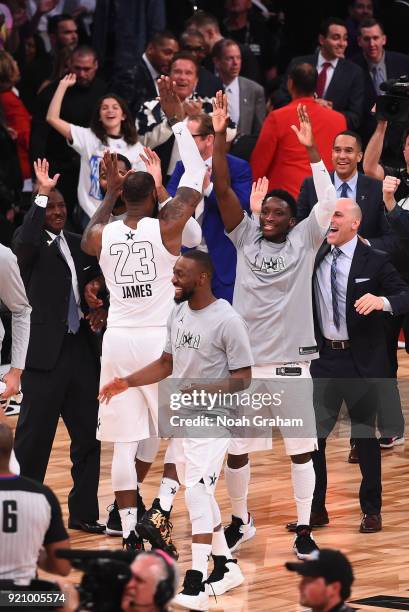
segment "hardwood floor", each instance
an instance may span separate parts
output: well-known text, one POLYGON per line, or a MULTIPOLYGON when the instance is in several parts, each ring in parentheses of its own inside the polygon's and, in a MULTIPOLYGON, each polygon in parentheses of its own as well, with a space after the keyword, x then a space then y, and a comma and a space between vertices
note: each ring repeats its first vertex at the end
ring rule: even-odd
MULTIPOLYGON (((373 534, 360 534, 358 530, 360 519, 358 492, 360 477, 359 466, 347 464, 348 435, 329 440, 327 448, 329 482, 328 509, 331 521, 329 527, 313 532, 320 547, 340 548, 351 559, 356 577, 351 600, 380 595, 407 597, 406 607, 387 608, 409 610, 409 539, 407 526, 409 515, 409 443, 382 452, 383 464, 383 531, 373 534)), ((217 598, 211 605, 212 610, 239 612, 250 610, 254 612, 275 611, 298 612, 303 609, 298 603, 297 576, 286 571, 283 565, 287 560, 293 560, 292 546, 293 538, 284 528, 285 523, 295 515, 290 476, 290 462, 284 455, 282 441, 275 441, 274 451, 267 453, 256 453, 251 457, 252 476, 249 495, 249 507, 254 515, 257 533, 254 539, 243 545, 237 556, 246 579, 245 583, 231 593, 217 598)), ((60 423, 47 475, 46 482, 56 492, 67 518, 67 497, 70 487, 68 436, 64 426, 60 423)), ((183 491, 179 491, 172 516, 175 543, 180 551, 180 569, 182 577, 190 562, 190 525, 184 503, 183 491)), ((121 539, 104 536, 91 536, 79 531, 70 531, 72 548, 121 549, 121 539)), ((106 506, 113 501, 110 480, 111 445, 104 445, 102 455, 100 489, 101 520, 106 518, 106 506)), ((161 473, 164 442, 161 451, 142 489, 143 498, 148 505, 156 495, 161 473)), ((404 379, 401 384, 402 400, 406 411, 409 405, 409 356, 400 350, 400 377, 404 379)), ((229 506, 224 480, 221 476, 217 492, 224 522, 229 522, 229 506)), ((355 609, 379 612, 386 608, 354 604, 355 609)), ((70 578, 76 582, 80 575, 73 571, 70 578)), ((10 421, 16 423, 16 417, 10 417, 10 421)))

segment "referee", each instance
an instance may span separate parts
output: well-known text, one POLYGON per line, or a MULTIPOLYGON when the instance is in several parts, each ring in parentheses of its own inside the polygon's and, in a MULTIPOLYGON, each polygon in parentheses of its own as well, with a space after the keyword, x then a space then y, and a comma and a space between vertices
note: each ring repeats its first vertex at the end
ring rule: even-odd
POLYGON ((28 585, 37 575, 37 566, 48 572, 66 576, 70 571, 70 562, 55 557, 56 549, 70 547, 68 536, 63 524, 59 502, 53 492, 46 486, 27 478, 18 476, 10 471, 9 462, 13 444, 13 435, 9 426, 0 422, 0 590, 15 585, 28 585))

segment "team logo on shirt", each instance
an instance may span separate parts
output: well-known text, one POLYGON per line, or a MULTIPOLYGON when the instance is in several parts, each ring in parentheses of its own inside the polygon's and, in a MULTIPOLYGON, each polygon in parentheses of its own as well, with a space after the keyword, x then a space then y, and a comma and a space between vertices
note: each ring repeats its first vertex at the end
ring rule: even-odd
POLYGON ((281 272, 286 269, 285 258, 281 255, 277 257, 263 257, 260 264, 257 256, 254 263, 253 271, 259 271, 263 272, 272 273, 272 274, 281 272))
POLYGON ((178 329, 175 344, 176 349, 182 348, 186 348, 199 349, 201 340, 201 334, 195 334, 187 330, 182 330, 178 329))

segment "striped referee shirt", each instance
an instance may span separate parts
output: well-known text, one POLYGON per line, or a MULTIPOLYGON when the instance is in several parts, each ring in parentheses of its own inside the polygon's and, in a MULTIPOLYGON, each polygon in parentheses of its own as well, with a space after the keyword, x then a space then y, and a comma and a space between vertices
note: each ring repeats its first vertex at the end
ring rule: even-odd
POLYGON ((27 585, 36 576, 39 553, 42 546, 68 539, 68 535, 63 524, 60 505, 54 493, 46 486, 27 478, 13 475, 0 476, 0 580, 13 580, 16 584, 27 585))

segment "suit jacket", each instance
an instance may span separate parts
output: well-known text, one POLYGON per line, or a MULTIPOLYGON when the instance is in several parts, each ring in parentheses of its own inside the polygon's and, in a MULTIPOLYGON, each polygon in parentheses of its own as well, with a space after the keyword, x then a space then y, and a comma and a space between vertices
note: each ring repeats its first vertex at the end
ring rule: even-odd
MULTIPOLYGON (((362 220, 359 230, 359 234, 371 242, 371 246, 377 249, 382 250, 393 256, 399 247, 398 242, 398 237, 392 232, 384 212, 382 188, 382 181, 377 180, 366 176, 362 173, 358 173, 356 200, 362 211, 362 220)), ((317 201, 317 197, 312 177, 307 177, 302 184, 297 204, 297 222, 307 218, 317 201)), ((334 182, 334 172, 330 173, 332 182, 334 182)))
POLYGON ((318 105, 312 96, 297 98, 284 107, 271 111, 265 120, 251 158, 251 163, 253 174, 255 180, 264 176, 269 179, 269 189, 283 188, 297 198, 304 177, 312 174, 306 150, 304 146, 300 144, 297 137, 291 129, 292 124, 298 125, 297 104, 305 104, 313 126, 315 140, 324 162, 327 168, 332 169, 332 144, 335 137, 338 133, 346 129, 346 121, 343 115, 335 111, 318 105))
MULTIPOLYGON (((67 318, 68 304, 71 288, 71 273, 68 265, 55 243, 49 244, 50 238, 44 228, 46 208, 33 204, 26 214, 22 225, 16 232, 13 243, 13 249, 16 254, 27 295, 32 308, 30 338, 25 367, 40 370, 51 370, 56 364, 67 330, 67 318)), ((96 259, 85 254, 80 248, 81 236, 64 231, 64 235, 68 244, 75 265, 81 299, 81 308, 85 315, 88 311, 83 295, 85 284, 101 273, 96 259)), ((98 349, 95 335, 91 331, 88 324, 82 324, 89 337, 90 343, 98 359, 98 349)))
MULTIPOLYGON (((215 277, 225 285, 234 284, 236 272, 236 250, 230 239, 225 235, 223 222, 221 218, 214 190, 209 197, 204 197, 204 210, 202 226, 202 230, 215 270, 215 277)), ((238 197, 243 209, 249 212, 249 200, 251 191, 252 179, 250 167, 247 162, 231 155, 227 156, 232 189, 238 197)), ((167 186, 168 193, 174 197, 184 170, 183 164, 179 160, 167 186)))
POLYGON ((239 84, 240 106, 239 105, 240 113, 238 125, 238 131, 239 135, 256 135, 260 132, 266 113, 264 90, 259 84, 243 77, 238 77, 239 84))
MULTIPOLYGON (((339 59, 326 92, 323 97, 333 103, 333 110, 340 112, 344 115, 347 121, 348 129, 357 130, 360 126, 363 114, 364 100, 364 76, 361 69, 349 60, 339 59)), ((287 88, 287 79, 288 73, 293 66, 303 63, 308 63, 316 67, 318 62, 318 53, 308 55, 300 56, 293 59, 288 67, 286 76, 283 83, 283 98, 284 104, 290 100, 287 88)))
MULTIPOLYGON (((346 301, 346 320, 352 355, 355 365, 362 377, 375 378, 385 378, 391 376, 391 365, 389 361, 384 322, 385 314, 381 311, 374 311, 368 315, 359 315, 354 306, 355 301, 367 293, 385 297, 389 300, 394 316, 409 312, 409 287, 403 280, 390 262, 388 255, 364 244, 359 239, 352 260, 348 279, 346 301), (357 283, 356 279, 366 279, 357 283)), ((314 311, 315 333, 319 351, 323 345, 323 338, 318 319, 316 306, 314 302, 314 311)), ((316 270, 331 248, 326 241, 317 253, 314 270, 314 280, 316 270)))

